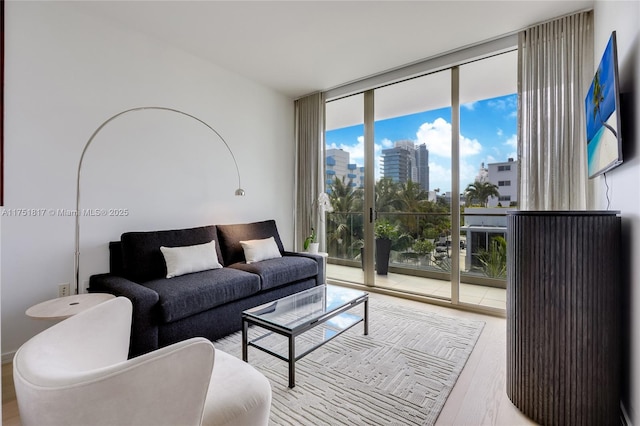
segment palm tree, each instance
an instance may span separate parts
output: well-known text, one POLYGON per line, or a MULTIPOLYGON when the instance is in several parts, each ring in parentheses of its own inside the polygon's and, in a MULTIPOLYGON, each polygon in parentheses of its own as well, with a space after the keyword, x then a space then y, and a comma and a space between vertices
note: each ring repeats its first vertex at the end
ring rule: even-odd
POLYGON ((391 212, 395 210, 395 201, 397 197, 397 190, 398 192, 397 184, 392 179, 387 177, 388 178, 381 178, 375 185, 375 208, 377 212, 391 212))
POLYGON ((599 67, 595 75, 594 79, 593 98, 592 96, 593 108, 593 115, 594 119, 598 118, 601 124, 613 133, 617 139, 617 133, 613 127, 606 123, 603 119, 601 114, 600 107, 604 99, 604 84, 601 84, 600 79, 600 74, 601 70, 599 67))
POLYGON ((363 225, 362 210, 362 191, 354 187, 351 180, 347 184, 344 177, 340 179, 336 177, 331 185, 330 194, 330 201, 334 211, 331 215, 328 215, 326 235, 327 239, 327 244, 330 255, 346 258, 354 257, 353 255, 347 252, 352 250, 354 246, 353 241, 362 239, 362 229, 363 225))
MULTIPOLYGON (((395 203, 397 210, 404 213, 422 213, 426 211, 429 203, 428 198, 428 193, 421 188, 419 184, 410 180, 400 184, 398 190, 395 203)), ((404 227, 405 231, 409 233, 414 240, 419 237, 420 231, 418 226, 421 215, 403 215, 400 220, 404 227)))
POLYGON ((489 197, 500 197, 498 186, 489 182, 483 182, 476 180, 473 184, 469 184, 465 190, 465 195, 467 203, 471 204, 476 200, 482 207, 487 207, 489 197))

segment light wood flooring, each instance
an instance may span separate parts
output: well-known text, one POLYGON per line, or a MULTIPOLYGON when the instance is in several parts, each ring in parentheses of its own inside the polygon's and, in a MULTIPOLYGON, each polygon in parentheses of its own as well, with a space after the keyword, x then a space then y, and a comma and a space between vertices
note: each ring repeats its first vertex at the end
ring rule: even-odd
MULTIPOLYGON (((509 401, 505 391, 506 323, 504 318, 490 316, 408 300, 392 298, 413 307, 448 316, 483 320, 486 324, 480 337, 445 405, 435 425, 497 425, 514 426, 535 424, 520 413, 518 409, 509 401)), ((2 426, 19 426, 20 422, 12 379, 12 364, 2 364, 2 426)), ((383 299, 393 297, 372 292, 369 297, 383 299)))

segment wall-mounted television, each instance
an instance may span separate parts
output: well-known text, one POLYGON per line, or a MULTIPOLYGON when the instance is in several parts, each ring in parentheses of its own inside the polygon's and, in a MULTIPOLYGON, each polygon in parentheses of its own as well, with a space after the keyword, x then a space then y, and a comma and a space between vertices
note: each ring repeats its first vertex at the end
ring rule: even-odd
POLYGON ((606 172, 621 164, 623 160, 622 151, 619 78, 617 54, 616 31, 611 34, 590 87, 585 98, 585 108, 588 161, 588 178, 593 178, 606 172))

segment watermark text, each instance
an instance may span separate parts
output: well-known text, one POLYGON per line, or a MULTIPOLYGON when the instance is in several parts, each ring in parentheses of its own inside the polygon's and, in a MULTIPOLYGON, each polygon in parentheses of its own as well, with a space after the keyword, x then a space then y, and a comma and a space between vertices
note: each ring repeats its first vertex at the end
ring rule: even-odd
POLYGON ((129 209, 125 208, 86 208, 81 210, 56 208, 0 208, 0 217, 75 217, 79 216, 84 217, 124 217, 129 216, 129 209))

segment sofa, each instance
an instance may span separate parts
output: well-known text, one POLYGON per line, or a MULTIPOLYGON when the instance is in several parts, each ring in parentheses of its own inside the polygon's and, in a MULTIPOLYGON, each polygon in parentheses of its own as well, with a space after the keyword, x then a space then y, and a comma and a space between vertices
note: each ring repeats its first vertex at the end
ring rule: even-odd
POLYGON ((325 281, 322 257, 318 255, 285 251, 274 219, 260 222, 204 226, 195 228, 123 233, 120 240, 109 243, 110 273, 91 275, 88 292, 101 292, 127 297, 133 304, 132 332, 129 356, 134 357, 192 337, 204 337, 213 341, 239 330, 242 326, 241 311, 320 285, 325 281))

